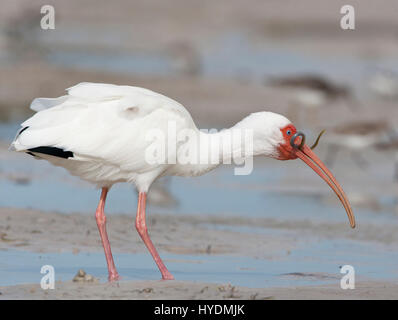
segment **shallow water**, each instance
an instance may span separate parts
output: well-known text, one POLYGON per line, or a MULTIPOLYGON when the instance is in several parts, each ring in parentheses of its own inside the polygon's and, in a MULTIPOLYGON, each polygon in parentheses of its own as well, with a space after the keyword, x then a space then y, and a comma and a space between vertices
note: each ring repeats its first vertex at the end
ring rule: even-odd
MULTIPOLYGON (((341 277, 340 267, 346 264, 354 266, 356 280, 375 280, 398 279, 398 272, 396 268, 398 261, 398 253, 393 250, 387 250, 376 245, 347 240, 326 241, 303 246, 276 259, 269 260, 227 255, 180 255, 161 253, 167 266, 177 280, 222 283, 230 283, 234 285, 252 287, 278 287, 312 285, 318 285, 327 283, 339 285, 341 277)), ((80 268, 105 282, 107 278, 107 272, 105 260, 103 253, 53 253, 43 254, 14 250, 0 251, 0 286, 30 283, 39 283, 42 276, 40 270, 43 265, 52 265, 55 270, 55 281, 64 281, 71 280, 80 268)), ((160 278, 160 274, 150 255, 145 253, 137 254, 115 254, 114 259, 123 280, 156 280, 160 278)))

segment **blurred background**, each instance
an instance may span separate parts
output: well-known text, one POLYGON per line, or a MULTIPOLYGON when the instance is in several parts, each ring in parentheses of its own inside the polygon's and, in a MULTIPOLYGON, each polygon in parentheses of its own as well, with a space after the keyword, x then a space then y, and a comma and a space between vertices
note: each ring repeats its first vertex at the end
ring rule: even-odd
MULTIPOLYGON (((394 1, 349 1, 355 10, 356 30, 341 30, 340 25, 340 9, 346 1, 327 1, 306 0, 299 3, 292 1, 192 1, 174 0, 165 2, 153 1, 62 1, 2 0, 0 16, 0 138, 6 147, 13 137, 21 121, 32 114, 28 104, 36 97, 56 97, 64 94, 64 89, 82 81, 105 82, 146 87, 171 97, 185 105, 201 128, 222 128, 231 126, 251 112, 269 110, 284 114, 312 138, 322 129, 327 129, 318 151, 339 177, 356 205, 393 211, 398 191, 395 183, 398 142, 397 125, 398 75, 398 3, 394 1), (55 7, 55 30, 42 30, 40 9, 45 3, 55 7)), ((302 186, 298 174, 288 174, 297 164, 278 165, 282 173, 277 184, 257 179, 262 188, 282 188, 286 191, 320 191, 313 185, 302 186)), ((2 161, 0 172, 4 187, 30 181, 33 162, 16 169, 17 162, 10 166, 2 161)), ((305 179, 310 176, 306 170, 301 170, 305 179)), ((275 166, 275 162, 265 161, 270 166, 275 166)))
MULTIPOLYGON (((218 129, 232 126, 251 112, 267 110, 285 114, 312 142, 322 128, 327 130, 315 151, 330 168, 346 191, 357 219, 357 229, 351 231, 343 208, 326 184, 300 161, 278 161, 262 158, 256 159, 253 175, 235 177, 231 165, 194 179, 174 177, 157 181, 150 193, 148 215, 162 221, 160 216, 175 215, 202 218, 201 226, 211 230, 237 233, 255 235, 264 234, 285 249, 277 250, 282 258, 280 265, 273 256, 254 271, 243 270, 235 279, 245 285, 262 286, 261 278, 276 286, 273 274, 296 271, 293 276, 297 278, 312 270, 337 274, 338 266, 348 262, 360 268, 360 276, 397 278, 398 150, 398 2, 394 0, 338 0, 330 1, 308 0, 234 0, 168 1, 106 0, 67 1, 1 0, 0 25, 0 207, 16 214, 14 208, 94 215, 99 195, 98 190, 70 175, 62 168, 53 167, 44 161, 35 161, 28 155, 9 152, 8 147, 23 120, 32 115, 29 105, 35 97, 57 97, 65 94, 64 89, 84 81, 140 86, 162 93, 182 103, 190 112, 199 128, 218 129), (355 10, 355 30, 344 30, 340 28, 341 6, 351 4, 355 10), (42 5, 52 5, 55 9, 55 30, 41 30, 42 5), (292 244, 292 252, 284 245, 288 239, 292 244)), ((121 184, 111 190, 106 210, 111 215, 119 212, 134 217, 137 199, 131 186, 121 184)), ((205 281, 230 281, 224 270, 235 267, 226 260, 222 267, 201 275, 205 281)), ((0 227, 0 245, 16 248, 21 242, 6 240, 15 226, 7 216, 6 223, 0 227)), ((242 260, 255 266, 259 254, 269 254, 272 245, 268 241, 258 244, 262 252, 245 252, 242 260), (246 260, 251 254, 256 260, 246 260)), ((172 238, 170 246, 157 239, 162 252, 182 254, 174 247, 182 244, 172 238)), ((212 248, 224 242, 219 239, 201 249, 200 254, 209 255, 212 248)), ((3 272, 2 281, 20 279, 3 272)), ((17 258, 2 258, 19 266, 17 258)), ((184 276, 193 279, 199 272, 193 271, 184 276)), ((134 265, 134 257, 129 256, 127 267, 134 265)), ((185 264, 181 270, 190 269, 195 264, 185 264)), ((194 237, 190 240, 196 245, 200 239, 194 237)), ((38 222, 36 229, 44 228, 38 222)))
MULTIPOLYGON (((56 97, 64 94, 64 89, 84 81, 113 83, 145 87, 169 96, 185 105, 200 128, 222 128, 231 126, 251 112, 267 110, 284 114, 313 141, 321 129, 327 129, 316 152, 328 164, 346 190, 357 215, 358 223, 381 221, 388 224, 396 222, 398 191, 398 107, 398 2, 394 0, 374 1, 370 0, 348 1, 355 9, 355 30, 340 29, 341 8, 347 1, 316 1, 239 0, 201 1, 173 0, 62 1, 2 0, 0 15, 0 116, 1 162, 0 166, 1 206, 34 208, 47 210, 92 212, 98 197, 98 192, 63 171, 26 156, 8 152, 7 148, 19 127, 19 123, 32 114, 28 104, 36 97, 56 97), (55 30, 42 30, 40 7, 46 3, 55 7, 55 30), (64 194, 79 200, 70 203, 64 194)), ((160 181, 154 188, 150 201, 156 210, 187 214, 205 213, 267 216, 283 220, 295 218, 345 222, 344 212, 333 195, 320 179, 302 164, 292 161, 283 163, 267 159, 257 159, 254 175, 234 178, 232 169, 227 167, 203 177, 192 179, 173 178, 160 181)), ((120 191, 109 198, 108 212, 134 213, 135 199, 129 186, 116 186, 120 191)), ((391 241, 396 240, 396 235, 389 235, 391 241)))

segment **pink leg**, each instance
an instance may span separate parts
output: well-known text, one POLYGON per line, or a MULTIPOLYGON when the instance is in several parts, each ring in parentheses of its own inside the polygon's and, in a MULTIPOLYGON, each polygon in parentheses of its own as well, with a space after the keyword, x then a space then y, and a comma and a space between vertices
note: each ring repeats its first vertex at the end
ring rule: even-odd
POLYGON ((104 211, 105 204, 106 198, 108 192, 108 188, 102 188, 101 197, 97 208, 95 216, 96 216, 96 220, 100 235, 104 249, 107 263, 108 267, 108 280, 111 281, 118 280, 119 276, 116 269, 111 251, 111 249, 106 230, 106 217, 104 211))
POLYGON ((151 254, 157 265, 162 275, 162 280, 172 280, 175 278, 171 274, 167 269, 160 257, 149 236, 147 229, 145 216, 146 198, 146 193, 140 192, 139 194, 136 221, 136 228, 143 241, 151 254))

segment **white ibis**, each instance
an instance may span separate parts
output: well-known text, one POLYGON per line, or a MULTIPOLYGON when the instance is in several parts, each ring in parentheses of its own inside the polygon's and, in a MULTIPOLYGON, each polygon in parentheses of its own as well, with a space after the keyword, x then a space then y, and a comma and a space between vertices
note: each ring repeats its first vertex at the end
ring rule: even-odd
MULTIPOLYGON (((351 226, 355 228, 355 219, 349 203, 340 185, 322 162, 305 143, 303 134, 297 131, 294 125, 284 116, 270 112, 253 113, 231 128, 217 133, 205 133, 197 129, 188 111, 179 103, 165 96, 143 88, 108 84, 82 83, 67 89, 68 94, 57 98, 38 98, 33 101, 30 108, 37 112, 23 123, 10 149, 27 153, 38 159, 44 159, 55 165, 66 168, 70 173, 97 185, 102 190, 95 216, 105 253, 110 281, 119 279, 113 259, 106 229, 106 219, 104 208, 107 194, 112 185, 119 182, 127 182, 135 185, 138 192, 138 206, 135 224, 137 230, 156 263, 162 275, 162 279, 174 279, 163 263, 148 234, 145 217, 146 195, 152 183, 159 177, 172 175, 187 176, 196 176, 201 175, 217 167, 220 163, 149 163, 146 153, 153 145, 154 140, 148 139, 147 134, 152 130, 167 135, 169 123, 173 123, 177 132, 189 130, 195 134, 167 150, 177 156, 190 150, 200 153, 204 151, 197 141, 198 137, 210 137, 214 140, 220 139, 232 129, 252 129, 252 155, 261 155, 283 160, 300 158, 328 183, 341 201, 347 213, 351 226)), ((223 151, 223 156, 236 150, 223 151)), ((219 154, 220 148, 210 150, 219 154)))

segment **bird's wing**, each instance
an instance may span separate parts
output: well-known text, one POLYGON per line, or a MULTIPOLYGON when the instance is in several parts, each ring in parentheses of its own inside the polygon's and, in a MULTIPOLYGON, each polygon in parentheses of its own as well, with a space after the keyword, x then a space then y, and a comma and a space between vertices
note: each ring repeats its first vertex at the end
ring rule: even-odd
POLYGON ((32 102, 30 106, 30 109, 37 112, 56 106, 61 104, 67 100, 68 96, 67 95, 56 98, 35 98, 32 102))
POLYGON ((177 130, 181 128, 196 128, 188 111, 179 103, 165 96, 143 88, 106 84, 82 83, 68 89, 68 95, 60 98, 54 99, 49 102, 40 98, 34 100, 35 106, 47 106, 23 123, 22 128, 11 146, 16 150, 23 151, 42 146, 50 146, 74 153, 76 159, 94 159, 108 162, 128 170, 144 170, 148 168, 144 153, 153 141, 147 137, 151 130, 156 130, 165 134, 167 139, 168 124, 171 123, 176 126, 177 130))

